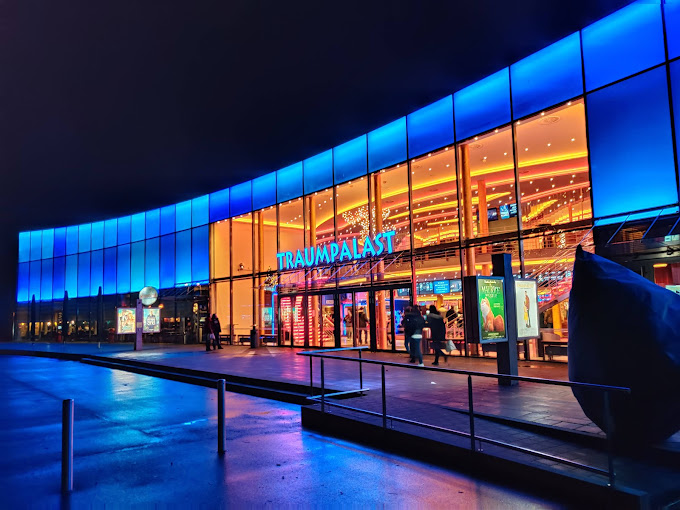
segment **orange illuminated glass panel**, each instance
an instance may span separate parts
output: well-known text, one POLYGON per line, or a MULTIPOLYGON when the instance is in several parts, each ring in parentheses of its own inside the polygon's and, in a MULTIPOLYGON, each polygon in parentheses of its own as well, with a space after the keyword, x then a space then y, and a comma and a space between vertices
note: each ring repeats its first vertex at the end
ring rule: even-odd
POLYGON ((254 234, 256 261, 256 271, 261 272, 276 271, 277 267, 277 261, 276 257, 277 249, 277 226, 276 207, 273 206, 254 212, 254 234))
POLYGON ((306 246, 321 246, 335 241, 335 221, 334 212, 333 189, 329 188, 309 195, 305 198, 307 207, 305 220, 306 240, 306 246))
POLYGON ((437 152, 433 152, 411 160, 410 165, 412 189, 413 243, 415 248, 455 241, 460 238, 459 227, 459 216, 455 162, 455 151, 450 147, 437 152))
POLYGON ((252 278, 233 280, 233 304, 232 308, 234 331, 236 335, 244 335, 249 334, 253 324, 253 283, 252 278))
POLYGON ((462 250, 462 257, 464 276, 492 276, 492 261, 491 259, 493 254, 509 253, 512 258, 513 274, 519 276, 521 272, 519 253, 519 243, 516 241, 508 241, 472 247, 462 250), (474 264, 474 270, 471 269, 474 264))
POLYGON ((232 276, 236 277, 247 274, 252 274, 253 270, 253 222, 252 213, 246 213, 231 219, 232 225, 232 276))
MULTIPOLYGON (((299 198, 285 202, 279 205, 279 219, 278 223, 279 239, 279 252, 291 252, 295 257, 296 251, 304 249, 304 202, 302 198, 299 198)), ((283 269, 287 269, 284 265, 283 269)))
POLYGON ((369 233, 370 229, 369 220, 368 196, 367 177, 362 177, 357 179, 336 187, 336 216, 337 242, 340 244, 346 241, 351 244, 351 240, 357 238, 359 247, 363 247, 363 240, 369 233))
POLYGON ((211 266, 211 278, 225 278, 230 276, 230 240, 229 236, 230 220, 223 220, 211 224, 211 266))
POLYGON ((495 130, 490 134, 469 139, 459 146, 459 174, 462 222, 466 238, 474 238, 485 237, 517 230, 517 219, 515 193, 515 180, 512 137, 512 132, 510 127, 495 130))
POLYGON ((545 225, 554 225, 574 222, 592 217, 592 210, 590 198, 590 185, 585 125, 585 115, 583 101, 578 100, 549 111, 543 112, 525 121, 516 123, 516 137, 522 225, 523 230, 545 225))
POLYGON ((410 250, 409 196, 408 191, 408 165, 402 164, 388 169, 380 170, 369 177, 371 189, 371 211, 372 215, 371 228, 371 235, 374 236, 381 232, 396 231, 393 241, 394 251, 410 250))

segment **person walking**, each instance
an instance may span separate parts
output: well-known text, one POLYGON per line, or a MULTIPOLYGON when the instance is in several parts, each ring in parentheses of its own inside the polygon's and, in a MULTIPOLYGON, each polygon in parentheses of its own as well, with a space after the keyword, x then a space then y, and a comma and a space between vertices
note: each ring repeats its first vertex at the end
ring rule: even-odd
POLYGON ((353 319, 352 314, 350 309, 348 309, 344 318, 343 317, 344 324, 345 322, 346 336, 348 341, 351 342, 353 341, 353 319))
POLYGON ((425 325, 425 321, 419 311, 419 307, 407 307, 405 317, 405 323, 404 327, 405 331, 405 336, 410 339, 410 349, 411 357, 410 362, 414 363, 418 360, 418 366, 424 366, 423 361, 421 345, 422 337, 422 330, 425 325))
POLYGON ((406 306, 402 315, 400 323, 400 326, 404 332, 404 347, 407 353, 409 353, 409 362, 414 362, 414 358, 411 354, 411 342, 412 340, 410 334, 406 330, 406 314, 408 314, 411 309, 411 306, 406 306))
POLYGON ((440 356, 443 356, 446 363, 447 357, 442 350, 444 346, 445 340, 446 329, 443 318, 438 311, 435 305, 430 305, 429 312, 426 322, 431 331, 431 339, 432 347, 435 352, 435 359, 432 364, 436 366, 439 365, 439 360, 440 356))
POLYGON ((368 318, 365 311, 363 307, 360 307, 358 316, 359 338, 359 343, 361 344, 365 342, 367 344, 369 343, 368 338, 368 327, 369 323, 368 318))
POLYGON ((220 335, 221 331, 221 327, 219 319, 216 314, 213 313, 210 319, 211 329, 213 336, 213 349, 222 349, 220 335))
POLYGON ((213 344, 215 340, 215 335, 213 331, 213 324, 210 316, 208 316, 205 322, 206 333, 205 336, 206 347, 206 351, 211 351, 211 344, 213 344))

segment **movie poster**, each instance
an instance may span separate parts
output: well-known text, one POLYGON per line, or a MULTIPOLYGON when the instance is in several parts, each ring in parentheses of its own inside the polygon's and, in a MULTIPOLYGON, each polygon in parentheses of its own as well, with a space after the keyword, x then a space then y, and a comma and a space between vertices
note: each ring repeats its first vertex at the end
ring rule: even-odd
POLYGON ((479 310, 480 332, 480 343, 490 343, 508 340, 507 339, 505 324, 505 304, 502 277, 477 277, 477 290, 479 310))
POLYGON ((538 304, 537 285, 536 280, 530 279, 515 279, 516 310, 518 339, 522 339, 539 338, 538 304))
POLYGON ((133 334, 136 332, 135 328, 136 308, 117 308, 117 334, 133 334))
POLYGON ((159 333, 161 321, 160 308, 143 308, 143 333, 159 333))

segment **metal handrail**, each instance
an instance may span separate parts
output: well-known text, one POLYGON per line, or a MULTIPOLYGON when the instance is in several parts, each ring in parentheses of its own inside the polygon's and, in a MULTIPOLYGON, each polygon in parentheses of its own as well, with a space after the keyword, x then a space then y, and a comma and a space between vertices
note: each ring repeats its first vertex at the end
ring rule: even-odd
POLYGON ((326 405, 358 412, 382 418, 382 428, 387 429, 387 419, 453 434, 470 438, 470 450, 477 452, 475 441, 483 442, 554 461, 591 472, 608 476, 609 486, 613 489, 615 481, 611 427, 610 391, 630 394, 630 388, 615 386, 508 375, 443 368, 420 367, 407 364, 361 358, 361 350, 367 350, 366 346, 360 347, 337 348, 314 351, 301 351, 296 354, 310 357, 310 401, 320 399, 322 414, 326 405), (576 387, 603 391, 607 446, 607 470, 505 442, 475 435, 472 381, 472 376, 508 380, 512 380, 556 386, 576 387), (468 413, 470 420, 470 433, 455 430, 403 418, 388 415, 386 407, 386 366, 423 370, 467 376, 468 396, 468 413), (363 386, 362 363, 367 363, 381 366, 381 387, 382 413, 362 409, 344 405, 334 402, 327 402, 326 398, 334 395, 367 391, 363 386), (358 362, 360 370, 360 385, 358 390, 354 390, 329 394, 325 393, 324 359, 331 359, 358 362), (312 370, 314 357, 321 359, 321 396, 314 397, 312 370), (332 352, 358 350, 359 358, 341 356, 327 355, 332 352))

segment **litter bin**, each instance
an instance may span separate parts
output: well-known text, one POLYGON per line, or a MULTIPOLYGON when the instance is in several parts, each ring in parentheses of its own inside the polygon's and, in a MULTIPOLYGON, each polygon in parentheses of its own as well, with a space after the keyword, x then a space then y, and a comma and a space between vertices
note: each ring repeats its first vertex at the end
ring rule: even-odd
POLYGON ((250 332, 250 348, 258 348, 260 345, 260 340, 257 328, 253 327, 250 332))

